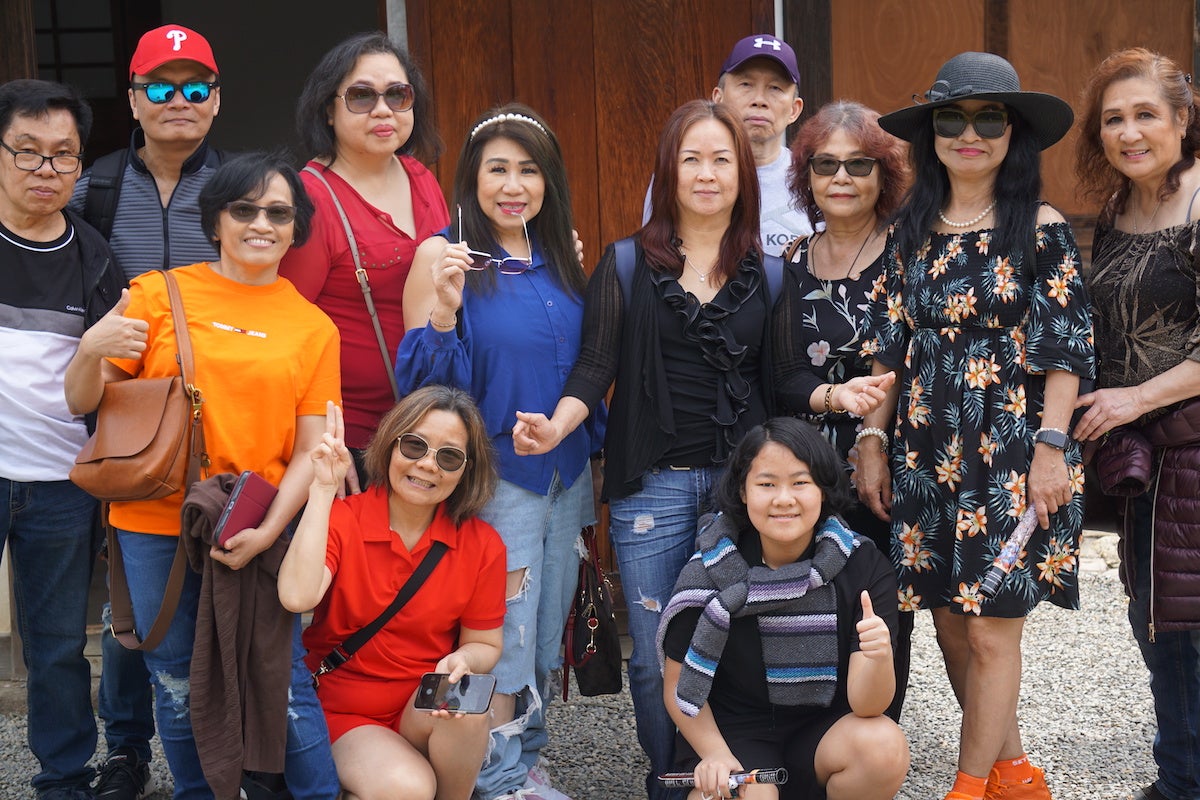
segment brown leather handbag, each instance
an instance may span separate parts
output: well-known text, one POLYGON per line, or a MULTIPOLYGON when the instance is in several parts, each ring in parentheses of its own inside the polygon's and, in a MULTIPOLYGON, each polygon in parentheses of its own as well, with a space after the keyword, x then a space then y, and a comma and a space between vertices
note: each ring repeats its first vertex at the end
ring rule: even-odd
POLYGON ((106 383, 98 411, 96 430, 79 453, 69 476, 71 481, 98 499, 105 501, 134 501, 159 499, 186 489, 190 460, 203 457, 201 418, 202 394, 193 382, 194 364, 184 311, 175 277, 163 270, 175 329, 181 375, 158 378, 137 378, 106 383))

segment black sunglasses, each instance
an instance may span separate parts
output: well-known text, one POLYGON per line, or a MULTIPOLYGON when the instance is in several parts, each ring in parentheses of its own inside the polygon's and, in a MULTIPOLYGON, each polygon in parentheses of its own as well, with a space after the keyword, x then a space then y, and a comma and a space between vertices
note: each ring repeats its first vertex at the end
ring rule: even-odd
POLYGON ((865 177, 871 174, 878 159, 866 157, 858 157, 842 160, 827 156, 811 156, 808 162, 813 173, 822 176, 833 176, 844 166, 848 175, 855 177, 865 177))
POLYGON ((379 97, 383 97, 386 104, 393 112, 402 112, 411 109, 414 103, 415 96, 413 87, 409 84, 403 83, 394 83, 387 86, 382 93, 371 86, 360 84, 351 84, 342 95, 335 95, 344 100, 347 110, 352 113, 361 114, 369 113, 375 108, 379 97))
POLYGON ((281 204, 266 206, 260 206, 250 202, 240 200, 227 203, 225 207, 232 219, 240 223, 249 223, 255 220, 260 212, 264 212, 269 223, 273 225, 285 225, 293 221, 297 212, 294 206, 281 204))
POLYGON ((467 455, 462 449, 450 446, 438 448, 431 448, 427 442, 420 436, 414 433, 403 433, 398 438, 398 448, 402 456, 410 460, 416 461, 425 457, 428 452, 433 451, 436 464, 442 470, 448 472, 454 472, 462 469, 467 459, 467 455))
POLYGON ((191 81, 180 84, 156 81, 143 83, 137 82, 131 82, 131 89, 144 91, 148 100, 155 104, 165 104, 171 101, 177 91, 182 93, 183 98, 190 103, 202 103, 208 100, 211 95, 212 90, 219 86, 219 81, 191 81))
POLYGON ((953 138, 959 136, 965 129, 968 123, 971 124, 978 136, 985 139, 1002 138, 1009 123, 1007 109, 981 109, 971 114, 957 108, 945 107, 933 110, 933 123, 935 134, 943 138, 953 138))

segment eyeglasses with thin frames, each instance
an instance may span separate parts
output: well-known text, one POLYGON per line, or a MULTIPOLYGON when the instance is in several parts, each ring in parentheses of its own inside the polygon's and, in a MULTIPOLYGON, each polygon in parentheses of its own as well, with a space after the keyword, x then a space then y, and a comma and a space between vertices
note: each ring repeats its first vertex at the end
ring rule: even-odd
MULTIPOLYGON (((533 267, 532 250, 526 221, 522 214, 521 219, 527 246, 530 256, 526 258, 511 256, 500 258, 484 252, 467 249, 471 259, 467 269, 479 271, 494 267, 503 275, 519 275, 533 267)), ((462 212, 460 204, 457 208, 459 241, 462 242, 462 212)))
POLYGON ((834 176, 843 166, 848 175, 854 177, 865 177, 870 175, 878 159, 867 157, 856 157, 849 159, 841 160, 828 156, 813 156, 809 158, 809 163, 813 173, 822 176, 834 176))
POLYGON ((52 169, 58 174, 70 174, 76 171, 84 154, 59 154, 47 156, 30 150, 16 150, 0 139, 0 146, 13 155, 15 166, 22 171, 37 172, 46 162, 50 162, 52 169))
POLYGON ((427 442, 420 435, 411 432, 402 434, 398 438, 398 448, 402 456, 409 460, 416 461, 423 459, 429 452, 433 452, 435 462, 440 469, 447 472, 454 472, 462 469, 467 460, 467 455, 462 449, 450 446, 438 448, 431 448, 427 442))

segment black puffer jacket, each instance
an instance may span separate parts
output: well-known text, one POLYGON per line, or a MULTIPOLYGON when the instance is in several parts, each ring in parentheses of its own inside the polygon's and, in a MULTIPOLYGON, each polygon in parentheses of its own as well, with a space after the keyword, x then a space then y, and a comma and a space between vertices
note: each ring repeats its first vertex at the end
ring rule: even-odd
MULTIPOLYGON (((1151 585, 1149 632, 1152 638, 1155 632, 1200 629, 1200 399, 1192 399, 1177 409, 1144 425, 1141 431, 1152 447, 1154 468, 1148 494, 1153 503, 1151 585)), ((1121 558, 1121 576, 1130 597, 1135 595, 1133 577, 1136 573, 1132 525, 1132 503, 1129 499, 1125 508, 1121 558)))

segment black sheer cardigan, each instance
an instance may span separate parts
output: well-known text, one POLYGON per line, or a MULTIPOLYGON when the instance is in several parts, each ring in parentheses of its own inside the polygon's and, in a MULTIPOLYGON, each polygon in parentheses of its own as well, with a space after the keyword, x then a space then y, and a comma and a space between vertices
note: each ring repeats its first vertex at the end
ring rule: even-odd
MULTIPOLYGON (((624 498, 641 490, 643 472, 660 463, 676 436, 675 422, 662 357, 655 303, 665 302, 682 312, 686 297, 673 277, 649 268, 635 234, 636 258, 630 303, 627 315, 618 278, 613 245, 609 245, 589 282, 585 298, 582 349, 562 393, 578 399, 593 410, 616 380, 605 439, 604 500, 624 498)), ((718 393, 717 424, 720 428, 714 462, 720 465, 743 435, 765 419, 746 412, 748 392, 762 393, 767 418, 776 410, 773 388, 804 367, 795 360, 791 343, 772 341, 779 335, 790 336, 788 329, 772 324, 772 310, 759 252, 747 253, 729 284, 731 299, 693 307, 693 318, 687 324, 698 336, 707 360, 721 371, 724 391, 718 393), (749 381, 736 370, 745 348, 726 335, 721 320, 745 307, 757 307, 763 316, 759 374, 749 381), (780 361, 776 352, 787 352, 787 359, 780 361)), ((777 304, 792 305, 788 292, 784 291, 777 304)))

